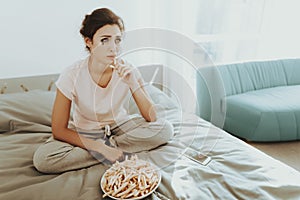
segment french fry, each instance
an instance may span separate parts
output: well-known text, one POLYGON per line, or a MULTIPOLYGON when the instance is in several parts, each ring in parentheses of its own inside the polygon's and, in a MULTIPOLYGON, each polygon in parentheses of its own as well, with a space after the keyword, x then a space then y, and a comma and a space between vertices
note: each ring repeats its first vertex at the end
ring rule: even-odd
POLYGON ((128 184, 128 182, 123 183, 118 189, 117 187, 117 191, 116 189, 112 194, 112 196, 115 196, 125 188, 128 184))
POLYGON ((103 197, 103 198, 112 194, 113 192, 113 190, 110 190, 110 191, 104 194, 103 197))
POLYGON ((114 163, 111 168, 108 169, 104 175, 103 179, 104 179, 101 183, 102 189, 105 191, 103 197, 109 196, 123 199, 127 199, 131 197, 141 197, 150 193, 156 188, 160 179, 160 175, 152 165, 148 162, 141 160, 140 161, 136 155, 135 156, 131 156, 131 158, 125 157, 125 159, 122 163, 118 162, 114 163))
POLYGON ((136 186, 134 183, 133 185, 129 186, 126 190, 122 192, 117 194, 116 197, 120 197, 124 198, 125 196, 126 195, 133 190, 136 186))

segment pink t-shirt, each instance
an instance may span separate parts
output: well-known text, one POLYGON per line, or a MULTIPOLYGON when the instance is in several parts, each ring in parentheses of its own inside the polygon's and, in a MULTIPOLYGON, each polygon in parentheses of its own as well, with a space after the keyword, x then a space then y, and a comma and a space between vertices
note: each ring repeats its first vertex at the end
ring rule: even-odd
MULTIPOLYGON (((89 72, 88 65, 89 56, 85 59, 81 60, 66 68, 60 75, 56 83, 57 88, 69 99, 74 103, 73 122, 76 128, 87 130, 96 130, 103 127, 107 124, 116 123, 130 119, 129 112, 128 114, 129 101, 131 97, 131 93, 128 85, 120 78, 115 70, 113 71, 111 79, 106 88, 102 88, 94 82, 89 72)), ((137 73, 138 78, 142 77, 137 73)))

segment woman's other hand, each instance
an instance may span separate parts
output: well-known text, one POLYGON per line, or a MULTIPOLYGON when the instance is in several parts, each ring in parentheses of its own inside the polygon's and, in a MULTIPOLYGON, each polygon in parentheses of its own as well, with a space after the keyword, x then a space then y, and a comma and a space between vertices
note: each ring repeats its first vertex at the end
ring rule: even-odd
POLYGON ((107 146, 101 151, 103 152, 101 152, 104 157, 109 161, 112 163, 117 162, 115 161, 120 161, 124 160, 124 155, 122 151, 120 149, 108 146, 107 146))

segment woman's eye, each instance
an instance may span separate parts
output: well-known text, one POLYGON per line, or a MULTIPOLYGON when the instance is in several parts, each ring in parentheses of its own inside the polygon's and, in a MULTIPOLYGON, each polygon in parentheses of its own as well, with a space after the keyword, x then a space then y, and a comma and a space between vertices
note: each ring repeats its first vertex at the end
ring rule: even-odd
POLYGON ((120 38, 119 38, 115 40, 116 45, 117 44, 121 43, 122 39, 120 38))
POLYGON ((108 43, 109 39, 108 38, 104 38, 100 40, 102 44, 103 45, 107 43, 108 43))

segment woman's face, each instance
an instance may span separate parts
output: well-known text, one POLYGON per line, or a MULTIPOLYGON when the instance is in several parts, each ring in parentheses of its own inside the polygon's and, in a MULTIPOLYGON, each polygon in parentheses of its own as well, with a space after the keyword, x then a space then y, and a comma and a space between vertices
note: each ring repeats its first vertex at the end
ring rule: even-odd
POLYGON ((120 47, 122 39, 122 33, 119 28, 118 25, 106 25, 97 30, 93 37, 93 38, 92 42, 90 39, 86 39, 86 44, 90 49, 91 56, 99 62, 105 64, 105 65, 113 63, 115 58, 120 52, 120 47))

